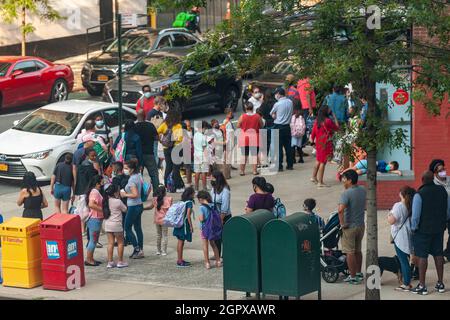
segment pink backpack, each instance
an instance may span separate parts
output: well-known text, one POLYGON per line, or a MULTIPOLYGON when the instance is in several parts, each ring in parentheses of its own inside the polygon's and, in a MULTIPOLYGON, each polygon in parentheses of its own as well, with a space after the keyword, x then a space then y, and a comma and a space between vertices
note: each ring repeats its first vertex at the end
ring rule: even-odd
POLYGON ((302 137, 305 133, 306 127, 305 122, 302 116, 300 115, 297 119, 293 114, 291 121, 290 128, 291 126, 291 135, 294 137, 302 137))

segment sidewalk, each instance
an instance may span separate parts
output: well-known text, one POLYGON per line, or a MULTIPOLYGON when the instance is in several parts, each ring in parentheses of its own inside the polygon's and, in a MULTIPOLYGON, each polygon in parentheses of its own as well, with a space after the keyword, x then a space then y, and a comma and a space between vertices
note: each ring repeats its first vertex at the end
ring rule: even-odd
MULTIPOLYGON (((69 292, 47 291, 40 287, 33 289, 24 289, 0 287, 0 296, 24 299, 102 299, 115 300, 138 299, 172 299, 176 300, 191 299, 222 299, 222 269, 205 270, 203 265, 201 243, 198 230, 198 222, 196 222, 192 243, 187 243, 185 247, 185 259, 193 263, 192 268, 180 269, 176 268, 176 239, 169 233, 169 241, 168 256, 164 257, 155 256, 156 231, 153 222, 153 211, 145 211, 143 215, 144 244, 145 258, 140 260, 131 260, 129 268, 106 270, 106 247, 95 250, 95 259, 104 262, 100 267, 86 267, 86 287, 69 292)), ((326 181, 333 187, 319 190, 309 180, 314 160, 314 157, 305 157, 306 164, 296 164, 293 172, 286 171, 273 176, 267 176, 266 179, 274 185, 276 196, 281 198, 289 213, 301 211, 303 199, 314 196, 318 204, 318 213, 326 219, 331 211, 335 211, 342 187, 334 178, 336 166, 328 165, 326 172, 326 181)), ((434 264, 430 258, 427 280, 429 296, 417 296, 410 293, 398 292, 394 290, 398 283, 395 275, 388 272, 383 275, 381 296, 383 300, 395 299, 416 300, 450 299, 450 293, 439 294, 434 292, 434 285, 437 279, 434 264)), ((337 283, 329 284, 322 281, 322 298, 329 300, 364 300, 364 285, 350 285, 343 283, 341 278, 337 283)), ((233 178, 229 181, 232 192, 232 211, 234 215, 241 215, 247 199, 252 192, 251 175, 240 177, 237 171, 232 171, 233 178)), ((389 227, 385 219, 387 212, 379 211, 379 255, 393 257, 395 251, 389 241, 389 227)), ((20 216, 22 211, 15 203, 18 193, 0 196, 1 210, 5 220, 13 216, 20 216)), ((234 300, 246 299, 243 292, 228 292, 229 299, 234 300)), ((301 298, 308 300, 316 300, 318 295, 314 293, 301 298)), ((49 187, 43 188, 52 208, 52 199, 49 194, 49 187)), ((445 274, 445 283, 450 287, 450 274, 447 270, 445 274)), ((131 254, 132 249, 129 245, 125 250, 126 258, 131 254)), ((108 242, 103 234, 99 240, 104 246, 108 242)), ((47 217, 52 213, 52 209, 46 209, 43 216, 47 217)), ((363 253, 367 243, 363 241, 363 253)), ((277 299, 277 297, 270 296, 266 299, 277 299)), ((176 201, 180 195, 174 195, 176 201)), ((198 213, 198 205, 194 208, 198 213)))
MULTIPOLYGON (((69 65, 72 69, 73 70, 75 83, 74 84, 73 92, 78 92, 83 91, 85 90, 83 86, 82 87, 81 73, 83 66, 87 59, 85 54, 67 58, 55 61, 54 62, 54 63, 63 64, 69 65)), ((96 51, 98 52, 92 52, 90 53, 90 57, 92 57, 101 53, 101 51, 96 51)))

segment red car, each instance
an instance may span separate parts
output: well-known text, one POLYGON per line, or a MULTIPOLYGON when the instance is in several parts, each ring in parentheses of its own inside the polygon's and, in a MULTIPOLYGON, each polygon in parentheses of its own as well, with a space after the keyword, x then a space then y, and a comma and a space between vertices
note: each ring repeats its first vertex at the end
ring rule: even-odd
POLYGON ((0 109, 32 103, 48 101, 48 103, 66 100, 74 85, 74 76, 71 67, 66 65, 55 64, 44 59, 35 57, 0 56, 0 109))

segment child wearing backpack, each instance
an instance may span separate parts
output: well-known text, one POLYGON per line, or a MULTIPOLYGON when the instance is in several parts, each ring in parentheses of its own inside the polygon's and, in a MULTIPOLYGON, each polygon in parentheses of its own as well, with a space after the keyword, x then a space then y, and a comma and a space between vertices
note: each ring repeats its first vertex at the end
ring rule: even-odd
POLYGON ((317 222, 319 227, 319 230, 321 233, 325 225, 325 223, 322 217, 318 216, 313 210, 315 209, 316 205, 316 200, 311 198, 309 198, 304 200, 303 208, 304 208, 306 214, 308 214, 314 217, 315 217, 316 221, 317 222))
POLYGON ((164 226, 164 218, 167 213, 173 202, 173 198, 167 196, 167 192, 165 187, 162 185, 157 188, 153 202, 155 208, 154 221, 156 227, 157 233, 157 250, 156 255, 167 256, 168 232, 168 226, 164 226))
POLYGON ((220 234, 221 237, 222 225, 220 215, 219 213, 212 203, 212 199, 210 194, 206 191, 203 190, 198 192, 197 198, 198 198, 200 205, 201 203, 200 210, 199 219, 200 223, 201 237, 203 245, 203 250, 205 266, 206 269, 211 269, 209 257, 208 245, 211 245, 214 253, 216 263, 215 264, 217 268, 222 267, 222 260, 221 262, 219 251, 214 238, 220 234))
POLYGON ((195 192, 194 188, 188 186, 182 194, 181 201, 185 203, 184 215, 183 220, 183 225, 173 229, 173 236, 177 237, 178 241, 177 248, 177 267, 183 268, 184 267, 190 267, 192 263, 183 260, 183 253, 184 245, 185 241, 192 242, 193 225, 192 221, 193 211, 193 204, 194 200, 195 192))
POLYGON ((305 120, 301 114, 302 110, 299 108, 294 108, 294 113, 291 119, 290 127, 291 129, 291 143, 293 155, 294 163, 296 163, 296 153, 298 153, 300 157, 299 159, 299 163, 304 163, 302 146, 303 136, 305 135, 306 127, 305 120))

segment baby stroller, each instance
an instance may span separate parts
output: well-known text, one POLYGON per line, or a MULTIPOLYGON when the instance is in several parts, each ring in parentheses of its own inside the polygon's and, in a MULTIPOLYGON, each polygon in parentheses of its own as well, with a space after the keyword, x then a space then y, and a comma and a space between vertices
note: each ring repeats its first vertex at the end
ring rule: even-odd
POLYGON ((338 212, 333 212, 330 216, 323 230, 322 236, 320 240, 322 247, 322 253, 320 258, 322 278, 328 283, 335 283, 338 279, 340 274, 349 275, 346 260, 346 256, 338 248, 338 244, 341 234, 338 212))

